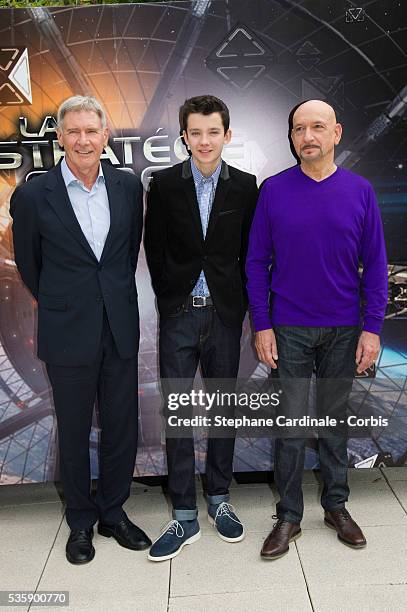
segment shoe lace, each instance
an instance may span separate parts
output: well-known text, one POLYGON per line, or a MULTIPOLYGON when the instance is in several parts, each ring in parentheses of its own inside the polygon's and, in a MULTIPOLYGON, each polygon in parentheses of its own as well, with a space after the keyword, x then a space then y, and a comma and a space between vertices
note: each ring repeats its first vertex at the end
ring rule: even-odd
POLYGON ((338 510, 337 513, 338 518, 344 521, 351 519, 351 517, 349 513, 346 508, 342 508, 338 510))
POLYGON ((281 528, 286 521, 282 520, 284 519, 279 519, 277 515, 272 515, 272 519, 276 521, 276 522, 273 523, 273 530, 277 530, 281 529, 281 528))
POLYGON ((78 531, 72 533, 75 535, 76 543, 81 544, 88 543, 90 538, 91 538, 91 533, 86 530, 76 530, 78 531))
POLYGON ((182 538, 184 535, 184 530, 180 522, 176 520, 172 520, 164 527, 163 532, 169 535, 174 535, 177 537, 182 538))
POLYGON ((222 502, 217 508, 214 520, 216 525, 216 523, 217 519, 223 516, 226 516, 235 522, 240 524, 240 521, 232 516, 232 513, 236 513, 234 507, 226 502, 222 502))

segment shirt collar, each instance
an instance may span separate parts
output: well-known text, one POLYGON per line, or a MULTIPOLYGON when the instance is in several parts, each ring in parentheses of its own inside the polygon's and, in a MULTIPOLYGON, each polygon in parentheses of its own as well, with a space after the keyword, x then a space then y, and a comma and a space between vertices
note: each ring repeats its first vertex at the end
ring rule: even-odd
MULTIPOLYGON (((70 184, 75 183, 83 185, 82 181, 75 176, 70 169, 67 164, 65 157, 61 161, 61 171, 64 182, 67 188, 70 184)), ((98 176, 95 182, 100 182, 101 180, 105 180, 102 168, 102 164, 100 162, 98 176)))
POLYGON ((203 176, 202 174, 195 164, 192 157, 191 155, 191 169, 195 184, 206 180, 212 179, 216 185, 221 172, 222 164, 222 160, 218 165, 212 174, 208 177, 203 176))

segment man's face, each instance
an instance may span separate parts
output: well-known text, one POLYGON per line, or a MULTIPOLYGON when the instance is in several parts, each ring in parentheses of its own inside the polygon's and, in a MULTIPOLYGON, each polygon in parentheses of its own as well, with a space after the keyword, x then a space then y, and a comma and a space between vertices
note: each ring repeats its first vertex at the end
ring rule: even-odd
POLYGON ((67 112, 63 119, 62 130, 58 129, 57 134, 59 143, 65 150, 67 163, 74 174, 88 173, 90 171, 97 171, 100 161, 100 157, 108 141, 108 128, 103 128, 101 120, 95 111, 80 110, 67 112))
POLYGON ((301 105, 295 113, 293 118, 292 141, 296 152, 302 162, 312 162, 324 159, 334 158, 334 148, 340 141, 342 132, 342 128, 340 124, 336 122, 335 114, 332 108, 327 104, 321 101, 311 101, 301 105))
POLYGON ((193 113, 188 116, 187 127, 187 131, 184 130, 183 136, 190 149, 195 161, 202 165, 215 166, 219 163, 222 151, 224 145, 229 143, 231 138, 231 131, 229 130, 225 133, 220 112, 215 112, 209 115, 204 115, 200 113, 193 113))

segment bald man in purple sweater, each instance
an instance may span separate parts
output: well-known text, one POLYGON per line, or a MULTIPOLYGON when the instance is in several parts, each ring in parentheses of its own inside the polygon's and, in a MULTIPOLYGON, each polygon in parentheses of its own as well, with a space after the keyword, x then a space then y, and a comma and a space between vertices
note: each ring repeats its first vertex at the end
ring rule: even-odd
MULTIPOLYGON (((255 332, 255 344, 259 359, 270 367, 282 386, 291 380, 291 392, 286 394, 289 416, 306 414, 309 381, 315 368, 317 380, 317 411, 320 416, 328 414, 334 405, 335 416, 346 416, 346 404, 355 371, 361 373, 374 363, 380 351, 380 334, 387 301, 387 265, 382 223, 374 192, 369 181, 334 164, 334 147, 340 142, 342 129, 331 106, 318 99, 301 103, 292 114, 291 141, 301 163, 266 180, 261 191, 251 231, 246 265, 248 294, 255 332), (363 275, 359 275, 359 263, 363 264, 363 275)), ((303 513, 302 480, 306 437, 277 437, 275 447, 275 480, 280 497, 277 507, 277 522, 264 543, 261 553, 263 558, 276 559, 288 551, 290 542, 301 534, 300 524, 303 513)), ((321 473, 324 483, 321 502, 325 512, 325 524, 336 531, 341 541, 355 548, 366 546, 364 534, 345 508, 349 493, 347 478, 347 439, 344 431, 319 435, 318 446, 321 473)))

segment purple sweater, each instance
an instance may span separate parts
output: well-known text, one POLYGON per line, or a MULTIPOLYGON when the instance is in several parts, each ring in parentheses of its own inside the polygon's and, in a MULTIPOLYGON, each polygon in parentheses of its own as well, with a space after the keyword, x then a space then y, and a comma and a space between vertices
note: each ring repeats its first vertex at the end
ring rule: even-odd
POLYGON ((246 266, 248 295, 255 330, 260 331, 278 325, 319 327, 356 326, 362 323, 364 330, 379 334, 383 323, 387 299, 387 264, 382 223, 373 188, 367 180, 340 167, 330 176, 318 183, 303 173, 300 166, 294 166, 266 180, 261 190, 251 230, 246 266), (359 262, 364 265, 361 279, 358 272, 359 262))

